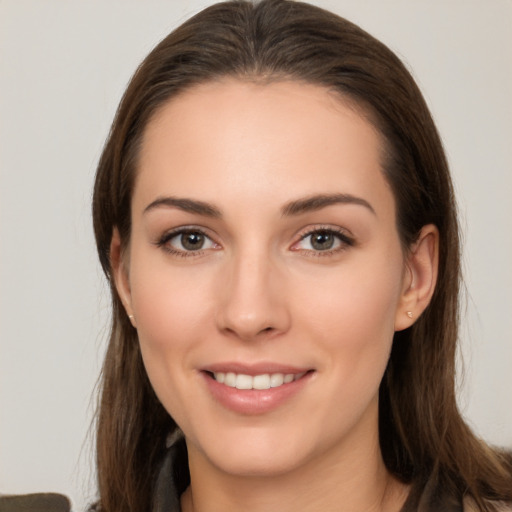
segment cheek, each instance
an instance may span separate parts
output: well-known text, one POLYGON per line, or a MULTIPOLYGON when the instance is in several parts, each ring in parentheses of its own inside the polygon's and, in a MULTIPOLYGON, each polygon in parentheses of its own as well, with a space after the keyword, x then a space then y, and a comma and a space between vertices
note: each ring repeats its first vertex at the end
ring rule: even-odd
POLYGON ((387 265, 376 262, 373 266, 365 267, 365 271, 358 272, 352 267, 350 273, 340 272, 333 275, 321 286, 317 278, 315 292, 304 298, 302 310, 296 316, 302 319, 302 331, 308 339, 314 340, 321 365, 319 371, 323 386, 322 393, 323 399, 314 404, 310 412, 322 426, 326 439, 335 438, 339 431, 349 431, 369 409, 371 403, 376 403, 379 387, 387 365, 393 340, 395 312, 400 294, 401 267, 391 268, 387 265))
POLYGON ((362 259, 353 265, 342 266, 323 275, 317 273, 304 276, 301 288, 308 291, 302 294, 303 311, 318 327, 331 328, 347 341, 352 339, 356 344, 359 337, 350 335, 357 330, 372 330, 383 331, 393 335, 395 314, 400 298, 402 283, 402 266, 400 258, 391 258, 396 263, 387 263, 384 258, 368 258, 366 262, 362 259))
POLYGON ((201 283, 198 275, 193 278, 187 273, 170 269, 168 265, 148 264, 132 264, 133 271, 131 275, 132 295, 132 303, 136 318, 138 335, 141 353, 148 377, 157 397, 171 416, 182 428, 187 429, 190 415, 190 403, 198 403, 190 384, 191 380, 196 378, 193 362, 194 355, 200 348, 208 330, 206 319, 210 316, 208 305, 208 287, 206 283, 201 283))
POLYGON ((336 368, 332 375, 337 375, 342 380, 354 379, 354 386, 363 385, 366 378, 369 386, 380 380, 387 364, 393 338, 396 312, 400 300, 402 277, 402 266, 401 253, 389 258, 378 258, 358 259, 357 264, 342 266, 325 276, 308 276, 308 282, 303 284, 303 288, 311 291, 302 295, 301 306, 295 317, 303 319, 303 328, 308 331, 308 337, 316 339, 326 354, 326 358, 331 369, 336 368))
POLYGON ((170 265, 166 261, 166 255, 156 255, 134 251, 131 256, 130 279, 132 305, 135 315, 140 346, 145 367, 155 392, 168 411, 172 410, 180 417, 179 411, 184 407, 182 400, 188 391, 184 379, 188 378, 193 370, 191 359, 195 351, 208 334, 210 313, 211 284, 200 271, 194 273, 186 272, 170 265), (182 392, 176 393, 179 388, 182 392))
POLYGON ((135 253, 132 258, 130 281, 133 307, 136 314, 139 337, 146 339, 157 347, 163 348, 173 345, 177 350, 182 339, 187 339, 189 344, 193 339, 193 333, 197 331, 197 326, 202 324, 209 311, 210 284, 208 280, 204 278, 204 271, 192 272, 184 272, 178 267, 169 265, 165 260, 165 255, 156 255, 151 258, 135 253))

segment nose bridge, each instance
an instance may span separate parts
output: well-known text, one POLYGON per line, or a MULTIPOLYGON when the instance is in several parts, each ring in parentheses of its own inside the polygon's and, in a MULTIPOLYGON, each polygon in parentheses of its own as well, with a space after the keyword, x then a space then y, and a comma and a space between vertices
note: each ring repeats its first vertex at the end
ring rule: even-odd
POLYGON ((270 252, 260 248, 251 248, 247 247, 233 253, 227 266, 224 281, 221 285, 222 289, 222 300, 220 301, 219 324, 220 329, 236 335, 242 339, 252 339, 263 333, 276 333, 287 329, 289 320, 279 267, 270 252))

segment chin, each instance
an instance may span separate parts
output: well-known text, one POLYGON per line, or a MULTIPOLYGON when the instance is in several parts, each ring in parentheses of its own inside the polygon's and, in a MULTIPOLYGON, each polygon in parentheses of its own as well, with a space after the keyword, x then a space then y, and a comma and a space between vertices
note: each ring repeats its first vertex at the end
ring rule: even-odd
POLYGON ((225 473, 235 476, 243 477, 264 478, 276 477, 291 473, 304 465, 306 461, 300 457, 300 454, 283 452, 279 453, 263 450, 249 451, 245 452, 243 450, 228 453, 224 452, 223 456, 210 460, 216 467, 225 473))
MULTIPOLYGON (((231 475, 251 477, 273 477, 285 474, 293 471, 305 464, 315 450, 313 446, 308 446, 306 441, 290 434, 288 428, 285 435, 267 428, 259 429, 255 427, 242 429, 238 432, 231 431, 223 435, 217 433, 213 439, 187 440, 189 451, 193 450, 199 452, 209 463, 223 472, 231 475)), ((301 432, 295 425, 295 433, 301 432)))

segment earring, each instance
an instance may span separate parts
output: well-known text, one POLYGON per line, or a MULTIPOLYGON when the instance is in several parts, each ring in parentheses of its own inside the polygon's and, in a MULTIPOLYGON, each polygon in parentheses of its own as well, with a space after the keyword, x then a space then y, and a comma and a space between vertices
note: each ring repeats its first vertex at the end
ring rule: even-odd
POLYGON ((408 317, 412 319, 413 317, 413 313, 411 311, 407 311, 406 313, 408 317))
POLYGON ((133 321, 134 319, 134 315, 130 315, 132 314, 128 315, 128 318, 133 321))

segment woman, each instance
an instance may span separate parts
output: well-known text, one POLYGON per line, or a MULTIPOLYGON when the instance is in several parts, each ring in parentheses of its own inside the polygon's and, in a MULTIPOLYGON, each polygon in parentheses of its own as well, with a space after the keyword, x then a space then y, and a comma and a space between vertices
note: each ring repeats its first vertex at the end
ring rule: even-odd
POLYGON ((99 510, 310 510, 463 510, 496 510, 512 497, 512 461, 475 438, 457 411, 454 389, 454 362, 458 320, 459 260, 458 229, 451 182, 439 137, 418 87, 399 60, 385 46, 347 21, 307 4, 278 0, 257 3, 230 2, 207 8, 164 39, 139 67, 122 100, 98 168, 93 203, 94 224, 100 260, 112 288, 113 324, 104 370, 98 429, 99 510))

